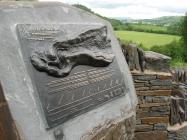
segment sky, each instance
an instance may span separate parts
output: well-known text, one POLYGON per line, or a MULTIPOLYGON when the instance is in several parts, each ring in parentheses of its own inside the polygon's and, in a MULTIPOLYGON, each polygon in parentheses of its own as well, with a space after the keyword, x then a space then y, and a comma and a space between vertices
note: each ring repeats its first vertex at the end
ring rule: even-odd
POLYGON ((103 16, 117 18, 123 18, 142 19, 147 19, 159 17, 164 16, 179 16, 184 15, 187 10, 187 0, 38 0, 41 1, 58 1, 70 4, 81 4, 86 6, 96 13, 97 13, 103 16))

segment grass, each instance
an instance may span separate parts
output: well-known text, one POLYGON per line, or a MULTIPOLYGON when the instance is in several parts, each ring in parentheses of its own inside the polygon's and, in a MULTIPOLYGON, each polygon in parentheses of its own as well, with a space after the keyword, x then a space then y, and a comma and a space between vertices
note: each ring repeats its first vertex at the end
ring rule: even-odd
POLYGON ((173 41, 174 40, 179 40, 180 38, 179 36, 171 35, 158 34, 152 33, 139 32, 133 31, 115 31, 116 34, 118 38, 119 38, 123 41, 125 41, 130 42, 130 41, 134 42, 138 44, 142 44, 144 48, 150 49, 152 46, 157 45, 164 45, 169 43, 173 41))
MULTIPOLYGON (((179 36, 162 34, 148 33, 143 32, 129 31, 117 31, 115 32, 118 38, 124 42, 128 43, 131 42, 139 44, 141 44, 140 47, 141 47, 145 50, 150 50, 152 46, 156 46, 161 47, 159 50, 163 47, 164 51, 167 47, 172 47, 172 48, 168 50, 175 50, 179 53, 181 53, 175 49, 178 47, 181 47, 174 43, 174 42, 178 42, 180 38, 179 36), (177 41, 174 41, 175 40, 177 41)), ((187 67, 187 63, 185 63, 182 59, 178 58, 173 58, 171 63, 171 67, 187 67)))
POLYGON ((171 67, 173 68, 177 67, 175 68, 187 68, 187 62, 186 64, 183 60, 179 59, 172 59, 171 63, 171 67))
POLYGON ((167 27, 163 26, 154 25, 150 24, 131 24, 132 28, 135 29, 149 30, 156 31, 160 31, 167 32, 167 27))

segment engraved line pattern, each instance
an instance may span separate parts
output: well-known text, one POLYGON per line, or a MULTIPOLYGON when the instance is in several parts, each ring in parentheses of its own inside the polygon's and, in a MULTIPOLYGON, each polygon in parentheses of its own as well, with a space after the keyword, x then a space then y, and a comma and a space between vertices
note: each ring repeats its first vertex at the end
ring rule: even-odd
POLYGON ((56 88, 48 91, 50 92, 47 93, 51 94, 56 93, 61 91, 74 89, 84 86, 97 82, 108 79, 112 77, 113 73, 111 73, 115 70, 109 70, 103 69, 101 70, 94 70, 90 72, 79 74, 81 75, 74 75, 68 78, 59 80, 60 81, 54 81, 47 84, 50 88, 50 89, 52 88, 56 88))
POLYGON ((60 108, 69 106, 70 105, 78 102, 93 96, 97 96, 95 95, 102 93, 106 91, 112 90, 114 88, 122 86, 122 85, 119 84, 114 86, 103 90, 95 93, 91 95, 87 96, 84 97, 78 100, 76 100, 67 104, 60 106, 54 109, 49 110, 48 112, 51 112, 57 110, 55 109, 60 109, 60 108))
MULTIPOLYGON (((68 106, 66 105, 65 105, 60 108, 64 108, 58 111, 54 112, 53 112, 47 115, 53 118, 54 118, 56 119, 51 119, 51 121, 56 121, 60 119, 62 119, 74 113, 80 112, 81 111, 92 106, 96 105, 96 103, 92 101, 95 99, 94 96, 98 98, 97 99, 97 101, 103 103, 103 101, 105 102, 111 100, 112 98, 119 97, 123 95, 123 92, 122 92, 124 87, 120 85, 116 85, 118 86, 114 86, 105 90, 98 92, 92 95, 80 100, 79 101, 83 100, 83 102, 78 103, 74 105, 66 107, 68 106), (85 104, 86 102, 89 103, 87 106, 84 106, 80 108, 76 107, 82 105, 80 104, 85 104), (58 115, 58 113, 60 117, 53 117, 53 115, 58 115), (99 93, 100 95, 101 96, 105 96, 103 97, 97 97, 98 95, 99 93), (68 113, 63 113, 64 111, 68 110, 68 113), (109 92, 106 92, 110 90, 113 90, 109 92), (86 100, 84 99, 89 98, 86 100), (59 114, 62 113, 61 115, 59 114), (90 98, 91 97, 93 98, 90 98)), ((69 103, 68 105, 70 105, 69 103)))

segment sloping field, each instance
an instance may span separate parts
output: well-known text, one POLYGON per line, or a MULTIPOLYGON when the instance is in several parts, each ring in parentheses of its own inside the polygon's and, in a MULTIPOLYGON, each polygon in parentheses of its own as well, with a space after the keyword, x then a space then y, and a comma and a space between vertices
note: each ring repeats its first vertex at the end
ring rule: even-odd
POLYGON ((155 45, 164 45, 169 43, 174 40, 179 40, 180 38, 179 36, 171 35, 160 34, 150 33, 141 32, 131 31, 115 31, 116 34, 118 38, 119 38, 123 41, 128 41, 128 42, 130 41, 135 42, 139 44, 141 44, 146 48, 148 49, 155 45))

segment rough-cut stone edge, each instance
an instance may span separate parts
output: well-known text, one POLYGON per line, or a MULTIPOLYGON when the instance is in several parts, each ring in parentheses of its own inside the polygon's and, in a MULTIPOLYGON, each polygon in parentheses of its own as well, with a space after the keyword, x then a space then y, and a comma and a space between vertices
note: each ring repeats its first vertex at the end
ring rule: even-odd
MULTIPOLYGON (((83 136, 82 136, 81 140, 113 140, 114 137, 117 138, 120 137, 120 140, 132 140, 133 136, 134 138, 135 122, 135 115, 134 115, 130 117, 122 120, 122 119, 117 121, 115 120, 107 120, 105 123, 98 126, 94 128, 93 129, 92 131, 88 132, 83 136), (120 135, 117 136, 115 135, 116 133, 120 135), (108 139, 111 138, 113 139, 108 139)), ((118 139, 114 139, 116 140, 118 139)))
POLYGON ((131 71, 132 75, 147 75, 145 74, 152 75, 156 75, 167 76, 171 76, 172 78, 172 74, 169 72, 160 72, 149 70, 145 70, 144 72, 136 71, 138 70, 135 70, 131 71))
POLYGON ((149 117, 141 118, 142 124, 150 124, 163 123, 169 123, 169 117, 167 116, 165 117, 149 117))

